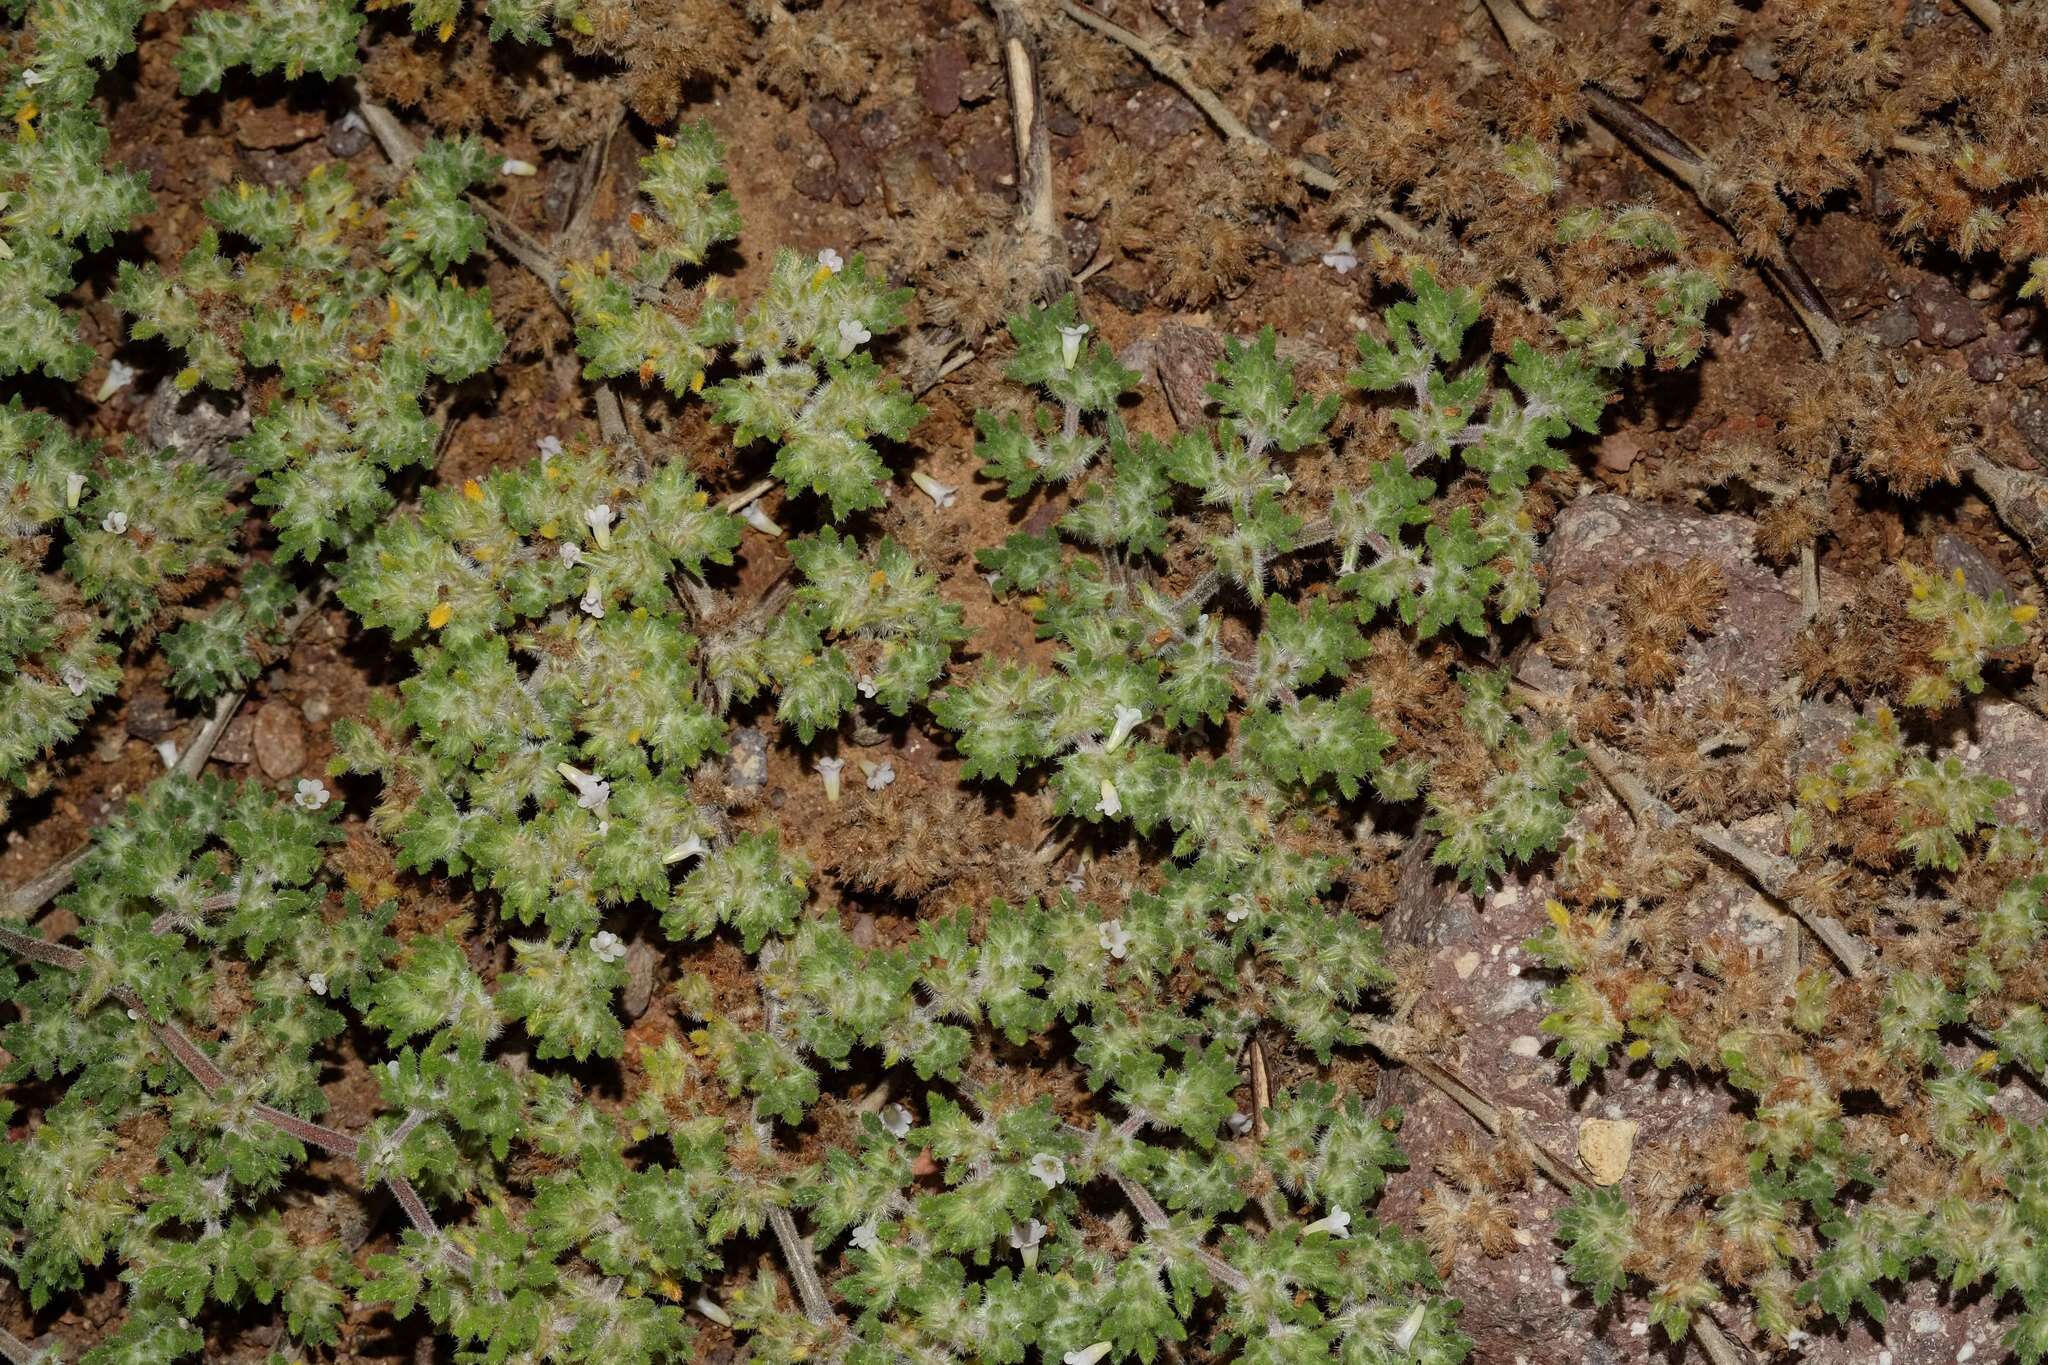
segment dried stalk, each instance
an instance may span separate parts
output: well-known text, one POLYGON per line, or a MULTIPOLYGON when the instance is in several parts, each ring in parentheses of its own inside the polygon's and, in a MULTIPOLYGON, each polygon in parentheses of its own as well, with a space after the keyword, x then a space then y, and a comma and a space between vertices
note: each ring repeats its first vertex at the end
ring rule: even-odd
POLYGON ((1018 0, 991 0, 1003 49, 1010 97, 1015 158, 1018 169, 1019 224, 1024 260, 1039 270, 1035 294, 1041 300, 1061 297, 1073 288, 1054 201, 1055 190, 1034 36, 1018 0))
MULTIPOLYGON (((1582 86, 1591 113, 1650 161, 1689 189, 1708 213, 1727 226, 1734 192, 1705 154, 1633 103, 1610 92, 1596 82, 1582 86)), ((1781 241, 1774 240, 1756 258, 1762 271, 1801 322, 1823 358, 1832 358, 1841 346, 1842 330, 1823 294, 1781 241)), ((1557 47, 1556 36, 1527 15, 1515 0, 1483 0, 1513 55, 1523 57, 1557 47)))
POLYGON ((2001 465, 1974 451, 1963 457, 1962 468, 1992 504, 2001 522, 2016 534, 2038 558, 2048 551, 2048 480, 2037 474, 2001 465))

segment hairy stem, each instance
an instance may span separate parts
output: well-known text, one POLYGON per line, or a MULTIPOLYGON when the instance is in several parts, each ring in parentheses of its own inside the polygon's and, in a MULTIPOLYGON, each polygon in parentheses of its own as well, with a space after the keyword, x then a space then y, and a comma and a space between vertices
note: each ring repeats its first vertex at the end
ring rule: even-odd
POLYGON ((806 1318, 816 1325, 828 1325, 836 1319, 816 1269, 814 1253, 800 1235, 792 1216, 785 1208, 775 1206, 768 1209, 768 1220, 780 1246, 785 1266, 795 1287, 806 1318))
POLYGON ((40 1358, 40 1353, 4 1328, 0 1328, 0 1358, 4 1358, 10 1365, 32 1365, 40 1358))

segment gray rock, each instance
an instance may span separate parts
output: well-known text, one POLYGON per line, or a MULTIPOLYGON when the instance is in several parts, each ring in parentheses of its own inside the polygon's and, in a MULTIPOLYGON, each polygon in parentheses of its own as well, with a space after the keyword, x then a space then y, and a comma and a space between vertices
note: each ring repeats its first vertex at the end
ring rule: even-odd
POLYGON ((768 771, 766 736, 759 730, 749 727, 734 732, 726 765, 725 780, 733 787, 752 790, 762 787, 766 782, 768 771))

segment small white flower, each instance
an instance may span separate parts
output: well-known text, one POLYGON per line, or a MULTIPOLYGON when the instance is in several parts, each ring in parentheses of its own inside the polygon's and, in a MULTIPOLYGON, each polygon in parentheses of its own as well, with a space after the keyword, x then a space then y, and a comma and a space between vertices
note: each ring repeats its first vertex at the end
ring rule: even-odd
POLYGON ((39 86, 48 78, 32 68, 23 72, 22 79, 24 84, 32 88, 39 86))
POLYGON ((137 374, 135 368, 117 359, 110 361, 108 372, 96 392, 95 402, 104 402, 133 382, 137 374))
POLYGON ((862 766, 865 776, 867 789, 871 791, 884 790, 894 782, 896 774, 891 761, 884 760, 878 764, 863 761, 862 766))
POLYGON ((101 529, 110 534, 119 535, 125 533, 128 528, 129 520, 125 511, 115 510, 109 512, 103 520, 101 529))
POLYGON ((552 434, 541 436, 535 444, 544 464, 549 460, 562 454, 564 450, 563 444, 559 437, 552 434))
POLYGON ((593 581, 587 585, 578 607, 587 615, 595 619, 601 619, 606 615, 603 603, 603 596, 597 583, 593 581))
POLYGON ((915 485, 941 509, 951 508, 957 500, 957 487, 942 483, 921 471, 913 471, 911 477, 915 485))
POLYGON ((330 793, 319 778, 302 778, 297 781, 293 800, 295 805, 306 810, 320 810, 330 799, 330 793))
POLYGON ((664 865, 669 865, 702 855, 708 851, 699 836, 695 832, 665 854, 663 859, 664 865))
POLYGON ((523 177, 531 177, 537 174, 537 167, 531 162, 516 158, 508 158, 502 163, 501 174, 506 176, 523 177))
POLYGON ((762 533, 774 537, 781 537, 782 529, 765 511, 757 502, 750 502, 740 511, 740 515, 747 524, 762 533))
POLYGON ((872 332, 855 319, 842 319, 836 324, 842 354, 848 353, 858 346, 871 340, 872 332))
POLYGON ((559 763, 557 769, 559 774, 578 792, 578 807, 588 810, 601 810, 608 799, 610 789, 608 781, 600 777, 585 773, 566 763, 559 763))
POLYGON ((820 251, 816 258, 818 265, 823 271, 833 274, 839 273, 843 269, 844 261, 839 252, 835 248, 827 247, 820 251))
POLYGON ((1101 923, 1098 927, 1098 940, 1113 959, 1120 960, 1125 958, 1133 937, 1123 926, 1120 919, 1112 919, 1101 923))
POLYGON ((1234 1112, 1226 1120, 1226 1125, 1231 1133, 1235 1136, 1241 1137, 1252 1131, 1253 1121, 1250 1116, 1241 1112, 1234 1112))
POLYGON ((1226 912, 1226 920, 1232 924, 1240 923, 1249 918, 1253 908, 1249 898, 1244 892, 1234 892, 1230 899, 1230 907, 1226 912))
POLYGON ((1112 752, 1118 748, 1135 728, 1145 717, 1145 712, 1138 708, 1118 704, 1114 710, 1115 723, 1112 731, 1104 746, 1104 752, 1112 752))
POLYGON ((83 696, 89 685, 89 680, 84 673, 75 666, 66 664, 61 672, 61 680, 74 697, 83 696))
POLYGON ((1321 1231, 1337 1239, 1347 1239, 1349 1235, 1348 1229, 1352 1221, 1351 1215, 1340 1206, 1332 1206, 1330 1213, 1323 1218, 1307 1225, 1303 1230, 1304 1237, 1321 1231))
POLYGON ((172 739, 166 738, 157 742, 156 749, 162 762, 167 770, 176 768, 180 755, 178 745, 172 739))
POLYGON ((1064 1365, 1096 1365, 1112 1350, 1112 1343, 1108 1341, 1098 1341, 1083 1348, 1065 1353, 1062 1358, 1064 1365))
POLYGON ((1062 339, 1062 358, 1064 367, 1071 369, 1078 359, 1082 342, 1092 329, 1088 323, 1077 323, 1070 325, 1063 325, 1058 328, 1062 339))
POLYGON ((336 126, 338 130, 344 132, 352 132, 367 131, 364 123, 359 114, 352 110, 343 117, 336 126))
POLYGON ((856 690, 862 697, 871 699, 876 695, 877 685, 870 675, 863 673, 858 678, 856 684, 856 690))
POLYGON ((1413 1307, 1393 1336, 1392 1343, 1396 1351, 1404 1353, 1411 1347, 1425 1320, 1426 1312, 1426 1303, 1418 1302, 1413 1307))
POLYGON ((574 567, 582 558, 582 551, 580 545, 572 541, 565 541, 558 547, 558 556, 565 565, 574 567))
POLYGON ((1361 263, 1353 244, 1351 234, 1347 231, 1340 234, 1332 248, 1321 255, 1321 263, 1344 276, 1361 263))
POLYGON ((592 531, 599 549, 609 548, 610 540, 610 532, 615 520, 613 511, 608 504, 600 503, 585 509, 584 519, 592 531))
POLYGON ((1122 812, 1120 798, 1113 784, 1107 779, 1103 779, 1100 784, 1100 799, 1095 807, 1096 813, 1111 818, 1117 818, 1122 812))
POLYGON ((1013 1226, 1008 1235, 1009 1244, 1013 1249, 1022 1251, 1034 1248, 1040 1244, 1047 1227, 1040 1221, 1034 1218, 1013 1226))
POLYGON ((132 1007, 126 1010, 127 1018, 132 1021, 139 1021, 142 1016, 132 1007))
POLYGON ((83 489, 87 486, 86 476, 75 472, 66 476, 66 510, 77 510, 83 489))
POLYGON ((391 1059, 385 1064, 387 1072, 391 1077, 396 1078, 400 1076, 400 1062, 396 1059, 391 1059))
POLYGON ((883 1107, 879 1116, 880 1123, 891 1136, 899 1141, 905 1138, 913 1125, 913 1116, 907 1108, 900 1104, 890 1104, 883 1107))
POLYGON ((615 934, 609 931, 600 931, 591 941, 591 949, 600 960, 607 962, 615 962, 626 956, 627 948, 623 941, 615 934))
POLYGON ((816 769, 822 777, 828 802, 836 802, 840 799, 841 789, 841 775, 845 765, 844 760, 830 757, 817 759, 816 769))
POLYGON ((850 1240, 853 1246, 859 1249, 872 1252, 877 1249, 880 1243, 878 1227, 870 1220, 859 1225, 851 1233, 850 1240))
POLYGON ((308 988, 315 994, 323 997, 327 994, 328 984, 327 979, 324 973, 310 973, 307 979, 308 988))
POLYGON ((1067 1171, 1063 1159, 1056 1154, 1041 1152, 1033 1156, 1027 1166, 1028 1173, 1043 1184, 1049 1190, 1066 1181, 1067 1171))

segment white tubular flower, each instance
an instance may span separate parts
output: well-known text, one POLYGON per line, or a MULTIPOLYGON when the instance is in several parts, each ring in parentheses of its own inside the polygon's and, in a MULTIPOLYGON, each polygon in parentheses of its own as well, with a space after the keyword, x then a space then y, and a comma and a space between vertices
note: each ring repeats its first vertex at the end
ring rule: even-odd
POLYGON ((841 797, 841 775, 845 765, 844 760, 828 757, 818 759, 815 765, 824 782, 827 801, 836 803, 841 797))
POLYGON ((1125 958, 1133 937, 1123 926, 1119 918, 1102 922, 1098 927, 1098 940, 1113 959, 1120 960, 1125 958))
POLYGON ((587 615, 595 619, 601 619, 606 615, 603 603, 603 596, 597 583, 593 581, 588 584, 579 604, 579 608, 587 615))
POLYGON ((599 549, 608 549, 610 544, 610 532, 615 520, 614 513, 608 504, 600 503, 585 509, 584 519, 591 529, 599 549))
POLYGON ((1042 1222, 1034 1218, 1013 1226, 1008 1235, 1009 1244, 1014 1250, 1024 1251, 1036 1248, 1040 1244, 1047 1229, 1042 1222))
POLYGON ((1078 360, 1082 341, 1093 329, 1086 323, 1059 326, 1062 343, 1062 357, 1064 368, 1071 369, 1078 360))
POLYGON ((111 360, 107 374, 95 393, 95 402, 105 402, 115 394, 129 386, 136 377, 137 371, 131 366, 118 359, 111 360))
POLYGON ((89 685, 89 680, 83 672, 73 665, 66 665, 61 672, 61 680, 69 692, 75 697, 83 696, 89 685))
POLYGON ((23 83, 33 89, 43 83, 48 78, 32 68, 23 72, 22 77, 23 83))
POLYGON ((842 354, 850 353, 855 348, 871 340, 872 332, 855 319, 841 319, 836 325, 842 354))
POLYGON ((749 503, 740 510, 740 516, 750 526, 761 533, 774 537, 780 537, 783 533, 782 529, 761 507, 757 501, 749 503))
POLYGON ((856 691, 864 698, 872 699, 876 695, 877 685, 872 677, 864 673, 858 677, 856 684, 856 691))
POLYGON ((328 982, 325 973, 310 973, 307 979, 308 988, 315 994, 323 997, 327 994, 328 982))
POLYGON ((103 531, 114 535, 124 534, 128 528, 129 520, 125 511, 119 510, 109 511, 102 523, 103 531))
POLYGON ((1049 1190, 1066 1181, 1067 1171, 1063 1159, 1056 1154, 1040 1152, 1032 1157, 1027 1167, 1028 1174, 1039 1181, 1049 1190))
POLYGON ((1332 1206, 1330 1213, 1323 1218, 1307 1225, 1303 1230, 1304 1237, 1321 1231, 1337 1239, 1348 1239, 1352 1216, 1340 1206, 1332 1206))
POLYGON ((855 1227, 850 1237, 851 1244, 858 1249, 872 1252, 877 1249, 880 1243, 878 1228, 871 1220, 855 1227))
POLYGON ((1425 1320, 1426 1314, 1426 1303, 1418 1302, 1411 1310, 1395 1333, 1392 1340, 1395 1350, 1405 1353, 1409 1350, 1417 1336, 1425 1320))
POLYGON ((565 541, 558 548, 558 556, 565 565, 573 567, 582 560, 582 551, 580 545, 573 541, 565 541))
POLYGON ((1226 921, 1232 924, 1238 924, 1249 918, 1253 908, 1249 898, 1244 892, 1234 892, 1230 899, 1229 908, 1226 912, 1226 921))
POLYGON ((913 1116, 905 1106, 891 1103, 882 1109, 879 1116, 879 1120, 884 1129, 894 1138, 900 1141, 906 1137, 913 1125, 913 1116))
POLYGON ((608 963, 618 961, 626 955, 627 949, 626 944, 610 931, 601 931, 591 939, 591 949, 599 959, 608 963))
POLYGON ((1096 812, 1106 817, 1113 818, 1120 816, 1122 809, 1119 795, 1114 786, 1108 779, 1103 779, 1100 784, 1100 799, 1095 808, 1096 812))
POLYGON ((173 740, 166 738, 157 742, 156 749, 162 762, 167 770, 176 768, 180 753, 178 746, 173 740))
POLYGON ((1321 254, 1321 263, 1344 276, 1361 263, 1354 247, 1350 231, 1341 232, 1331 249, 1321 254))
POLYGON ((537 167, 531 162, 516 158, 508 158, 501 164, 501 174, 506 176, 521 177, 531 177, 537 174, 537 167))
POLYGON ((1242 1137, 1251 1132, 1254 1127, 1252 1117, 1241 1112, 1233 1112, 1226 1120, 1226 1126, 1233 1136, 1242 1137))
POLYGON ((564 450, 563 444, 559 437, 552 434, 541 436, 535 443, 544 465, 551 459, 562 454, 564 450))
POLYGON ((1112 1349, 1112 1343, 1108 1341, 1098 1341, 1078 1350, 1066 1352, 1062 1358, 1064 1365, 1097 1365, 1112 1349))
POLYGON ((77 510, 83 489, 87 486, 86 476, 76 472, 66 475, 66 510, 77 510))
POLYGON ((844 260, 836 249, 828 247, 820 251, 816 258, 819 268, 827 274, 835 274, 840 272, 844 265, 844 260))
POLYGON ((920 471, 912 471, 911 477, 915 485, 941 509, 951 508, 957 500, 957 488, 943 483, 920 471))
POLYGON ((884 790, 894 782, 896 774, 892 762, 885 760, 878 764, 863 762, 867 789, 871 791, 884 790))
POLYGON ((1114 710, 1114 727, 1104 746, 1104 752, 1113 752, 1125 741, 1138 724, 1144 720, 1145 712, 1138 708, 1118 704, 1114 710))
POLYGON ((701 856, 708 851, 699 836, 693 833, 665 854, 663 859, 664 865, 671 865, 689 858, 701 856))
POLYGON ((566 763, 559 763, 557 769, 559 774, 578 792, 578 807, 588 810, 601 810, 608 800, 610 788, 608 781, 600 777, 585 773, 566 763))
POLYGON ((298 780, 293 798, 294 804, 302 809, 313 811, 321 809, 330 799, 330 793, 319 778, 303 778, 298 780))

